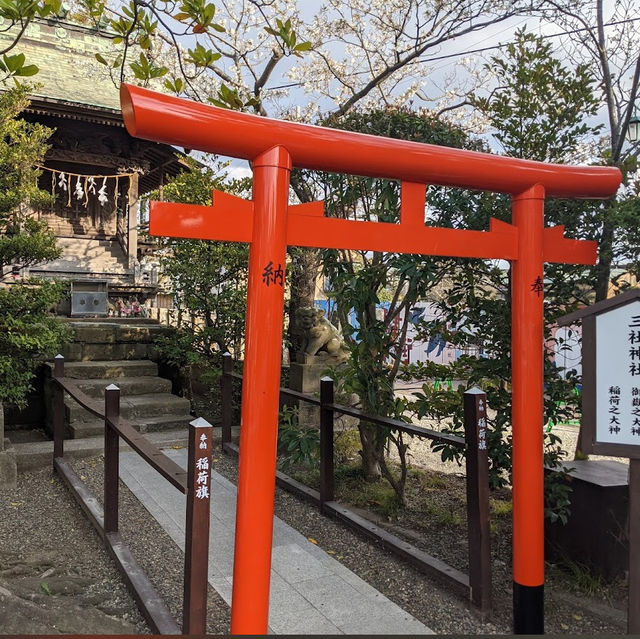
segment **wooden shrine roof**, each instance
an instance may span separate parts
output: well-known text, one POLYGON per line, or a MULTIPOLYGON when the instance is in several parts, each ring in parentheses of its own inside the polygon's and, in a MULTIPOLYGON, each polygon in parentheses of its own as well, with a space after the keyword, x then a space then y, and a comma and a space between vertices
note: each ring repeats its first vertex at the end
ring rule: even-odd
MULTIPOLYGON (((111 79, 107 67, 96 60, 95 54, 99 53, 109 60, 112 56, 113 46, 110 38, 93 29, 72 22, 42 20, 31 22, 20 40, 11 53, 24 53, 27 64, 36 64, 39 68, 38 74, 28 79, 28 83, 37 84, 32 96, 78 104, 90 105, 119 111, 120 106, 118 90, 111 79)), ((11 41, 16 30, 12 28, 7 33, 0 33, 0 45, 4 42, 11 41)))
MULTIPOLYGON (((26 64, 36 64, 39 68, 38 74, 25 80, 34 87, 30 94, 31 102, 25 113, 31 116, 61 119, 73 127, 73 121, 85 122, 102 127, 115 127, 126 134, 120 108, 119 90, 111 79, 108 68, 96 60, 95 54, 99 53, 109 60, 114 57, 114 47, 108 35, 79 24, 57 19, 53 20, 35 20, 29 24, 21 39, 10 53, 25 53, 26 64)), ((168 145, 139 140, 137 144, 143 159, 150 168, 140 178, 140 192, 145 193, 154 189, 169 176, 174 176, 187 167, 180 157, 182 151, 168 145)), ((0 32, 0 46, 11 41, 17 29, 13 28, 6 32, 0 32)))

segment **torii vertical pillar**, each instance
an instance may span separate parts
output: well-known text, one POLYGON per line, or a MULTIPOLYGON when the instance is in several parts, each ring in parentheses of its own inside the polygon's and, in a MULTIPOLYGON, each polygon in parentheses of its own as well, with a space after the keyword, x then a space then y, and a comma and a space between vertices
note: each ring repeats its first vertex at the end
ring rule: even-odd
POLYGON ((513 541, 513 618, 515 634, 542 634, 544 630, 544 520, 543 487, 543 277, 544 187, 537 185, 512 198, 512 222, 518 229, 520 241, 518 258, 512 262, 512 450, 513 541))
POLYGON ((254 211, 252 241, 250 246, 245 355, 242 395, 242 420, 240 432, 240 451, 238 481, 238 506, 236 523, 231 634, 267 633, 269 600, 277 444, 277 420, 280 382, 280 366, 282 359, 282 336, 289 178, 291 169, 291 159, 285 148, 276 146, 259 155, 253 162, 253 195, 254 211), (255 530, 261 531, 263 537, 256 543, 255 530), (250 386, 254 380, 260 380, 260 385, 250 386))

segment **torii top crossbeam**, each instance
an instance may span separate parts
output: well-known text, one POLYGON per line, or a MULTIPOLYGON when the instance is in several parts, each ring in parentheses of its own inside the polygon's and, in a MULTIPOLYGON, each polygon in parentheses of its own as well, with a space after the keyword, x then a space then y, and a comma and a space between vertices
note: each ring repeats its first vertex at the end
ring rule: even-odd
POLYGON ((598 167, 556 165, 437 146, 254 116, 162 95, 162 108, 158 109, 158 93, 123 84, 121 91, 122 112, 130 135, 191 149, 206 150, 231 157, 252 160, 265 151, 277 145, 287 148, 293 167, 399 180, 424 184, 433 184, 499 192, 517 195, 536 184, 543 186, 547 197, 576 198, 605 198, 615 192, 620 182, 618 169, 598 167))
POLYGON ((213 107, 122 84, 121 99, 126 128, 134 136, 252 161, 254 178, 251 202, 214 191, 213 207, 151 203, 150 232, 155 235, 250 242, 249 275, 231 630, 232 634, 263 634, 267 633, 284 289, 284 269, 287 245, 403 252, 421 254, 510 259, 512 265, 512 408, 514 633, 543 632, 544 542, 543 529, 543 265, 545 261, 590 264, 596 260, 596 242, 564 239, 562 227, 544 228, 544 197, 603 198, 615 194, 622 176, 616 168, 553 165, 268 119, 213 107), (396 179, 402 182, 400 224, 324 218, 322 202, 289 206, 289 176, 292 167, 396 179), (512 195, 512 224, 492 220, 489 232, 427 227, 424 220, 426 184, 501 192, 512 195))

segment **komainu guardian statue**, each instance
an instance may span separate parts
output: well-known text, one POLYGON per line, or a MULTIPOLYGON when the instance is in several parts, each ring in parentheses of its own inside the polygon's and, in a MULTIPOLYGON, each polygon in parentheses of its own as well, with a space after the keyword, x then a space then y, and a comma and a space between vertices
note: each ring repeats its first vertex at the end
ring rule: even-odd
POLYGON ((348 354, 343 338, 338 329, 329 322, 323 309, 312 307, 302 307, 297 310, 296 317, 296 331, 300 337, 300 352, 308 356, 331 357, 336 364, 346 361, 348 354))

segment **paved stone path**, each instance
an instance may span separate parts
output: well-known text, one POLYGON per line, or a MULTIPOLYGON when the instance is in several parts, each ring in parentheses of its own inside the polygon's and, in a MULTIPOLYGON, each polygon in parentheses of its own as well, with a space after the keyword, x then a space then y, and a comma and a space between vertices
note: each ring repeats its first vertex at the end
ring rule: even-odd
MULTIPOLYGON (((430 629, 392 602, 290 526, 275 517, 272 562, 269 628, 273 634, 434 634, 430 629)), ((134 453, 120 453, 120 475, 122 480, 163 527, 180 548, 184 549, 185 497, 134 453)), ((211 483, 211 529, 209 559, 209 582, 227 603, 231 603, 235 517, 236 486, 213 471, 211 483)), ((164 450, 167 455, 186 469, 187 450, 164 450)))

